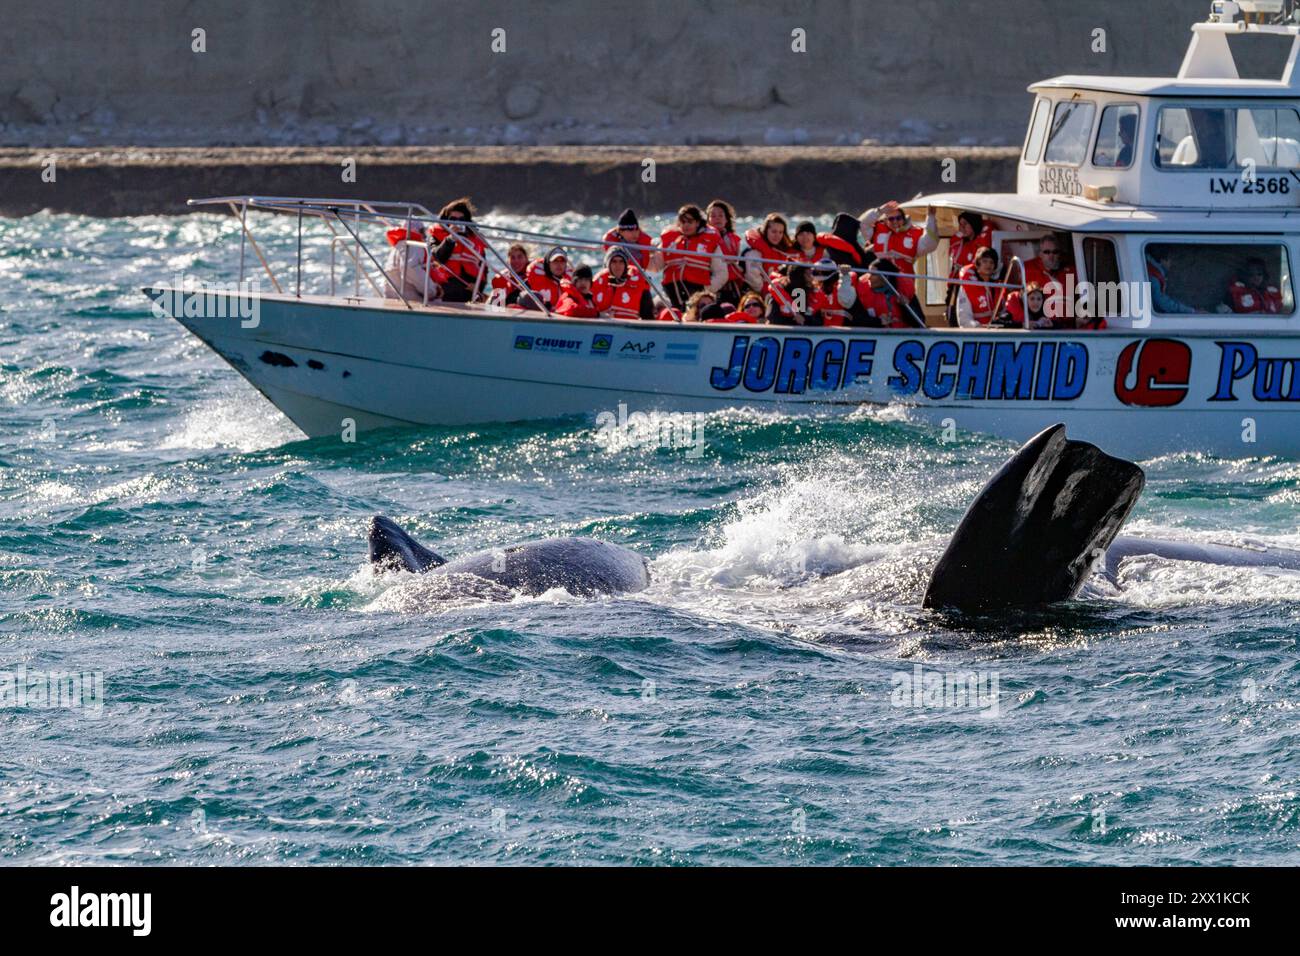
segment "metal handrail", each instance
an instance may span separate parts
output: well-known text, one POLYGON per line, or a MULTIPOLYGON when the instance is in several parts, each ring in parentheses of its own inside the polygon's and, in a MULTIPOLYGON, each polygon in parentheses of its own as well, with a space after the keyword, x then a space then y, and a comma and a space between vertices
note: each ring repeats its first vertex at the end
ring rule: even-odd
MULTIPOLYGON (((346 240, 334 227, 335 221, 347 231, 359 251, 363 251, 408 309, 411 304, 343 215, 357 224, 366 222, 391 226, 396 222, 406 222, 408 233, 412 226, 440 225, 481 263, 475 289, 484 285, 490 263, 459 230, 469 227, 515 283, 545 315, 553 314, 484 233, 549 242, 559 246, 594 249, 621 248, 633 259, 642 246, 581 237, 552 234, 481 223, 442 219, 419 202, 259 196, 229 196, 188 200, 189 206, 227 205, 239 216, 244 235, 252 245, 277 292, 282 291, 264 255, 248 230, 246 216, 248 208, 322 218, 334 234, 331 244, 331 295, 335 294, 336 247, 341 240, 347 250, 346 240)), ((1021 282, 990 282, 903 271, 887 271, 871 266, 837 268, 837 272, 858 275, 874 272, 882 277, 933 280, 961 286, 976 285, 1001 289, 1000 304, 1007 290, 1025 291, 1023 264, 1018 257, 1011 257, 1021 276, 1021 282)), ((720 253, 710 253, 710 258, 731 262, 777 267, 790 265, 792 260, 720 253)), ((671 299, 649 272, 629 260, 629 272, 635 267, 646 279, 652 290, 667 302, 677 321, 682 321, 680 311, 671 307, 671 299)), ((358 275, 363 274, 377 295, 384 294, 367 270, 362 269, 359 255, 349 249, 358 275)), ((427 267, 423 303, 428 304, 429 280, 427 267)), ((426 244, 426 264, 432 261, 432 251, 426 244)), ((241 242, 241 281, 243 273, 243 247, 241 242)), ((800 261, 799 265, 810 269, 813 264, 800 261)))

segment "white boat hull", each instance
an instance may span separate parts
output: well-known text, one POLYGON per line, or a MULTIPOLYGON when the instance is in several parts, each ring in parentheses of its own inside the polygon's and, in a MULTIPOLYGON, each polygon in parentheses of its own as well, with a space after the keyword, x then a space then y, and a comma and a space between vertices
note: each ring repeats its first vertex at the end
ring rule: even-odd
POLYGON ((399 425, 459 425, 629 411, 703 411, 745 406, 793 410, 856 405, 905 406, 909 417, 941 427, 948 433, 986 433, 1021 441, 1058 420, 1068 424, 1072 437, 1097 442, 1113 453, 1142 459, 1179 451, 1235 458, 1265 455, 1300 457, 1300 336, 1285 333, 1083 332, 828 329, 745 325, 700 325, 547 318, 515 310, 495 313, 460 307, 407 310, 400 302, 260 295, 256 320, 232 318, 213 293, 175 297, 167 290, 145 292, 249 380, 310 437, 399 425))

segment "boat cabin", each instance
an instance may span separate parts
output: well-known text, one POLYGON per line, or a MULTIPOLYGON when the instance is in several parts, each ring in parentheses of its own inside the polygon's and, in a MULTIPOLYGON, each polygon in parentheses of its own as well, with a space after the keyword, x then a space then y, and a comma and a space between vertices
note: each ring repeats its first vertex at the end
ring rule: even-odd
MULTIPOLYGON (((1260 330, 1295 321, 1294 267, 1300 252, 1300 30, 1292 4, 1283 12, 1284 0, 1218 0, 1208 21, 1193 25, 1192 41, 1176 78, 1061 76, 1031 85, 1034 100, 1018 170, 1017 193, 1004 195, 947 194, 918 198, 906 204, 915 213, 930 205, 938 209, 941 238, 955 234, 957 213, 968 209, 994 221, 1001 262, 1034 258, 1040 238, 1052 232, 1067 240, 1081 284, 1120 283, 1117 294, 1097 299, 1110 327, 1204 327, 1206 316, 1226 316, 1260 330), (1150 285, 1147 308, 1137 301, 1142 283, 1150 285)), ((921 294, 931 324, 942 324, 947 283, 929 281, 921 294)), ((933 276, 947 273, 947 241, 942 241, 927 270, 933 276)))

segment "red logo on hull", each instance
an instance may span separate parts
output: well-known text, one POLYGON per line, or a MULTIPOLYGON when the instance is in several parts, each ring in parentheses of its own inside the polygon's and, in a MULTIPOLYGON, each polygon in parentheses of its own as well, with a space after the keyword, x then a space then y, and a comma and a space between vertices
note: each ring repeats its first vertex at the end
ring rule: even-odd
POLYGON ((1150 339, 1131 343, 1120 353, 1115 376, 1115 395, 1126 405, 1144 407, 1167 407, 1179 404, 1187 396, 1192 355, 1191 350, 1184 342, 1168 339, 1150 339))

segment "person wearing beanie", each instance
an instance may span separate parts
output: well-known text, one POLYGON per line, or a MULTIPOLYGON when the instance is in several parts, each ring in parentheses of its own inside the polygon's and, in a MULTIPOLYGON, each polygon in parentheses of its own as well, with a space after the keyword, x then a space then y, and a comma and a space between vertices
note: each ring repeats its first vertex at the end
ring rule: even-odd
POLYGON ((966 267, 975 265, 976 255, 981 248, 994 248, 993 223, 977 213, 965 211, 958 213, 956 232, 949 240, 950 265, 947 304, 946 302, 949 326, 957 327, 956 311, 958 286, 954 281, 966 267))
POLYGON ((624 320, 653 320, 655 316, 653 302, 648 280, 640 269, 630 264, 628 251, 621 246, 614 246, 607 249, 605 255, 605 267, 595 277, 592 284, 592 295, 595 306, 602 317, 624 320))
POLYGON ((567 256, 561 247, 555 246, 541 258, 535 260, 530 264, 525 278, 528 288, 533 295, 522 294, 519 298, 518 303, 528 309, 537 309, 537 299, 545 306, 547 312, 553 311, 558 306, 563 293, 563 284, 568 278, 569 273, 567 256))
POLYGON ((795 242, 794 261, 804 264, 813 265, 827 253, 817 241, 817 229, 814 222, 808 220, 798 224, 795 233, 795 242))
POLYGON ((643 270, 648 267, 653 248, 653 237, 640 228, 638 219, 633 209, 627 208, 621 214, 615 227, 609 230, 603 237, 604 248, 607 252, 615 243, 626 247, 635 260, 635 264, 643 270))
POLYGON ((583 264, 573 270, 572 277, 562 281, 560 301, 555 311, 557 315, 576 318, 597 318, 599 313, 592 294, 593 274, 590 266, 583 264))

